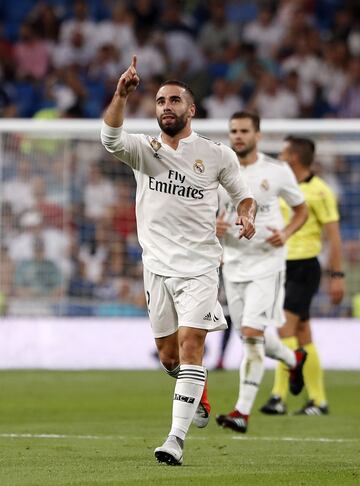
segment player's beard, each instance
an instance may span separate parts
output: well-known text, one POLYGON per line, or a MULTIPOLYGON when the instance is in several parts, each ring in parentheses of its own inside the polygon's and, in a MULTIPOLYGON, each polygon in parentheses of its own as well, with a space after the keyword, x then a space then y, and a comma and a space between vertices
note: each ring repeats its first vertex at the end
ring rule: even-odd
POLYGON ((238 149, 233 145, 232 148, 235 152, 237 156, 241 158, 245 158, 248 154, 254 150, 256 146, 256 144, 255 142, 251 142, 245 146, 240 150, 238 149))
POLYGON ((183 130, 186 125, 187 121, 186 113, 183 114, 179 116, 173 113, 170 114, 174 117, 171 124, 167 125, 162 122, 161 116, 157 118, 159 126, 163 132, 172 137, 173 137, 178 134, 181 130, 183 130))

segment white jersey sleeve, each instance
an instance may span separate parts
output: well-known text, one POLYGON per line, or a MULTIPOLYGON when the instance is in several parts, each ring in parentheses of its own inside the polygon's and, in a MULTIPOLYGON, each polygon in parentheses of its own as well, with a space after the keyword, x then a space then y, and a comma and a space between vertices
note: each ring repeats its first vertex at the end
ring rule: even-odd
POLYGON ((121 127, 112 127, 103 122, 101 133, 101 142, 108 152, 112 154, 135 170, 139 170, 141 152, 140 147, 143 139, 143 135, 129 134, 121 127))
POLYGON ((249 187, 241 173, 238 160, 234 152, 229 148, 222 145, 222 164, 219 176, 220 183, 227 191, 232 201, 235 208, 237 208, 240 202, 244 199, 253 197, 249 187))
POLYGON ((305 200, 303 194, 299 188, 297 181, 293 172, 287 164, 283 162, 282 179, 282 183, 279 191, 279 195, 283 198, 290 207, 294 207, 302 204, 305 200))

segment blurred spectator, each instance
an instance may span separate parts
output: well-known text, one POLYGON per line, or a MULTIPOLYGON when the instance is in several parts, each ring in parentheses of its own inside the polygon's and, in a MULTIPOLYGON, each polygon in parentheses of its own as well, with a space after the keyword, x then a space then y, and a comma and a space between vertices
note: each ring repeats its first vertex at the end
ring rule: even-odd
POLYGON ((159 42, 167 59, 169 71, 168 76, 172 79, 177 78, 188 79, 203 69, 205 65, 205 60, 197 44, 194 39, 192 29, 185 23, 180 1, 176 0, 172 0, 165 3, 164 8, 158 28, 161 36, 159 42))
POLYGON ((114 188, 111 182, 104 177, 98 165, 94 163, 89 166, 88 181, 85 183, 84 192, 85 216, 96 222, 100 219, 108 215, 110 209, 114 202, 114 188))
POLYGON ((223 0, 210 0, 209 5, 210 19, 205 24, 200 31, 198 41, 199 45, 206 57, 210 61, 221 61, 225 53, 226 48, 230 45, 239 43, 239 28, 234 24, 227 21, 225 8, 225 4, 223 0))
MULTIPOLYGON (((4 201, 0 207, 0 247, 4 247, 9 249, 14 239, 18 233, 18 219, 13 212, 12 207, 10 203, 4 201)), ((0 268, 1 266, 1 258, 0 260, 0 268)))
POLYGON ((299 103, 296 95, 281 85, 273 74, 265 72, 262 76, 258 89, 249 104, 248 109, 258 112, 261 118, 296 118, 299 114, 299 103))
POLYGON ((228 119, 236 111, 240 111, 243 107, 243 101, 238 95, 234 94, 228 81, 223 78, 217 78, 212 85, 212 94, 203 100, 202 105, 206 112, 207 118, 221 118, 228 119))
POLYGON ((130 11, 134 18, 135 24, 136 29, 149 28, 149 26, 154 26, 159 19, 160 11, 158 7, 158 2, 151 0, 133 0, 131 3, 130 11))
POLYGON ((345 89, 341 100, 340 105, 338 112, 338 116, 344 118, 360 118, 360 57, 351 59, 349 64, 349 68, 347 78, 347 85, 345 89))
POLYGON ((299 37, 296 43, 294 54, 287 58, 282 64, 282 68, 286 74, 290 71, 296 71, 299 77, 300 83, 300 89, 302 93, 302 98, 303 102, 307 99, 307 106, 311 106, 314 101, 316 91, 316 87, 319 80, 319 74, 321 70, 321 61, 313 52, 309 40, 309 34, 299 37))
POLYGON ((11 208, 15 215, 19 215, 26 210, 32 208, 35 201, 32 186, 32 181, 33 177, 31 163, 25 159, 21 159, 15 166, 15 175, 7 180, 3 184, 3 201, 8 202, 11 206, 11 208))
POLYGON ((35 5, 35 7, 29 16, 29 21, 39 37, 47 42, 48 48, 52 48, 59 40, 60 27, 61 23, 59 18, 56 13, 54 6, 44 2, 40 2, 35 5))
POLYGON ((22 298, 45 297, 61 297, 63 294, 62 277, 59 269, 55 263, 45 257, 45 251, 44 242, 40 237, 36 237, 33 241, 33 256, 28 259, 23 259, 16 264, 15 274, 14 289, 15 295, 22 298))
POLYGON ((96 24, 89 18, 89 14, 87 2, 84 0, 74 0, 73 5, 73 17, 62 22, 60 30, 60 40, 63 45, 71 45, 74 41, 75 37, 81 38, 84 45, 90 48, 93 48, 96 38, 96 24))
POLYGON ((347 79, 346 76, 346 72, 349 56, 345 42, 341 41, 334 41, 324 45, 324 56, 321 68, 319 72, 318 81, 323 90, 323 97, 330 107, 334 108, 338 106, 345 88, 347 79))
POLYGON ((95 237, 82 245, 79 252, 79 261, 84 265, 83 272, 84 278, 88 281, 94 284, 98 283, 102 277, 103 273, 103 268, 108 255, 109 237, 109 232, 103 224, 100 223, 96 225, 95 233, 95 237))
POLYGON ((33 209, 38 212, 41 217, 43 222, 46 227, 53 227, 61 229, 64 224, 64 213, 62 208, 56 204, 52 203, 48 198, 48 192, 47 188, 46 181, 44 177, 38 176, 34 178, 32 185, 33 187, 34 200, 35 200, 33 209))
POLYGON ((80 27, 77 31, 75 27, 74 29, 71 29, 71 36, 66 41, 62 41, 58 44, 55 45, 52 51, 52 59, 53 65, 57 68, 63 68, 74 65, 85 69, 95 55, 95 51, 93 43, 88 42, 84 33, 80 27))
POLYGON ((14 45, 14 56, 17 78, 30 78, 35 80, 39 80, 43 79, 49 68, 50 58, 49 51, 45 41, 39 39, 36 32, 30 24, 26 23, 21 26, 20 33, 20 40, 14 45))
POLYGON ((136 232, 136 223, 134 190, 133 185, 126 181, 117 181, 115 188, 115 195, 114 204, 110 210, 110 216, 115 233, 126 239, 128 235, 136 232))
POLYGON ((9 249, 9 254, 14 262, 18 262, 24 260, 30 260, 34 258, 34 239, 41 238, 44 244, 45 257, 58 265, 62 273, 66 278, 70 276, 71 270, 71 264, 69 255, 71 244, 71 236, 66 228, 60 230, 56 228, 48 228, 44 227, 41 215, 37 212, 33 211, 28 211, 21 216, 20 221, 20 232, 11 243, 9 249))
MULTIPOLYGON (((166 70, 166 64, 164 56, 159 48, 155 46, 151 36, 151 30, 147 27, 142 27, 137 29, 136 34, 136 42, 135 51, 138 59, 137 66, 137 71, 143 82, 154 76, 164 74, 166 70)), ((131 61, 133 52, 127 52, 123 61, 127 66, 131 61)))
POLYGON ((352 56, 356 57, 360 57, 360 26, 359 11, 357 15, 357 16, 354 20, 352 27, 347 40, 349 50, 352 56))
POLYGON ((134 53, 136 43, 132 17, 124 1, 117 1, 114 5, 111 18, 98 23, 96 27, 96 44, 98 47, 107 46, 113 46, 113 48, 119 51, 121 56, 127 53, 134 53))
POLYGON ((247 24, 244 28, 242 36, 243 40, 256 46, 258 56, 266 58, 267 57, 271 57, 273 53, 279 45, 284 34, 284 26, 275 22, 273 12, 271 8, 263 6, 260 11, 256 20, 247 24))
POLYGON ((13 294, 15 267, 15 266, 8 254, 8 249, 4 246, 0 245, 0 316, 4 316, 7 312, 8 300, 13 294))

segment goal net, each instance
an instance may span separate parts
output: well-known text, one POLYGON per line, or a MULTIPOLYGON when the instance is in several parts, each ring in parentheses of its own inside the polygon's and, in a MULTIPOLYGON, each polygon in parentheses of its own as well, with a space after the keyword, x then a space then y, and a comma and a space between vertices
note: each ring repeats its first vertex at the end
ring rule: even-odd
MULTIPOLYGON (((97 120, 0 120, 0 316, 138 316, 147 315, 142 283, 141 251, 136 234, 135 207, 135 184, 131 170, 108 154, 102 147, 99 140, 101 122, 97 120)), ((360 316, 360 120, 264 120, 262 126, 263 136, 260 147, 262 151, 274 155, 279 152, 284 137, 290 134, 311 137, 317 144, 316 170, 333 188, 339 200, 347 292, 343 303, 337 307, 331 306, 326 291, 327 282, 325 274, 313 308, 313 316, 360 316)), ((210 138, 227 143, 227 122, 223 120, 195 120, 193 126, 196 131, 210 138)), ((159 131, 155 121, 149 120, 129 120, 125 126, 129 132, 156 135, 159 131)), ((326 243, 321 261, 326 261, 326 243)))

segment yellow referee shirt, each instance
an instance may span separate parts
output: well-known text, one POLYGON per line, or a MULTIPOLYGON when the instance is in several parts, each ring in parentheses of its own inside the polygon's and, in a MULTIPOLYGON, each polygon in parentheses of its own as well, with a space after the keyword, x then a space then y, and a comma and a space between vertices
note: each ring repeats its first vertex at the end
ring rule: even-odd
MULTIPOLYGON (((308 179, 300 183, 299 186, 303 193, 308 207, 309 215, 307 220, 303 226, 287 240, 287 260, 296 260, 312 258, 317 256, 321 252, 322 244, 321 236, 323 224, 334 222, 339 220, 339 216, 336 198, 331 188, 319 177, 312 174, 308 179)), ((289 221, 290 209, 282 199, 281 201, 281 207, 285 221, 289 221)))

